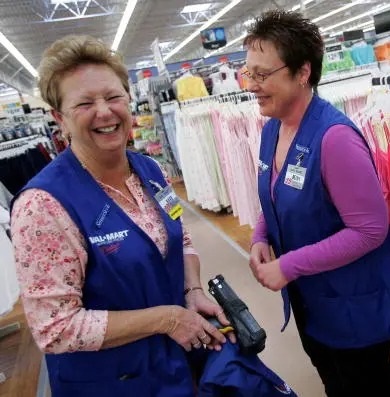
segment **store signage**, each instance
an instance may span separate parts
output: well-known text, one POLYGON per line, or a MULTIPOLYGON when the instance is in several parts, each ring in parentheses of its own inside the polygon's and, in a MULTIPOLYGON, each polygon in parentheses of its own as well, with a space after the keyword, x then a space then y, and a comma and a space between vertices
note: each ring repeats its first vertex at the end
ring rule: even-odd
POLYGON ((154 60, 156 64, 158 72, 159 75, 164 76, 169 76, 169 74, 162 56, 161 50, 158 37, 153 42, 151 46, 151 47, 153 54, 154 60))
POLYGON ((219 62, 222 63, 227 63, 229 61, 227 56, 223 56, 219 58, 219 62))
POLYGON ((327 61, 330 63, 337 62, 341 61, 343 58, 344 57, 343 52, 343 48, 341 44, 337 44, 335 45, 327 46, 325 50, 326 52, 327 61))
POLYGON ((334 44, 336 45, 331 45, 326 47, 326 52, 328 53, 337 51, 341 51, 342 49, 342 44, 334 44))
POLYGON ((3 104, 2 107, 3 112, 8 116, 12 116, 10 117, 17 116, 22 116, 24 115, 24 111, 21 103, 19 102, 14 102, 16 103, 3 104))
POLYGON ((181 65, 181 69, 185 69, 186 70, 191 69, 192 65, 191 63, 187 62, 186 62, 181 65))
POLYGON ((142 74, 143 78, 147 78, 152 77, 152 71, 149 69, 144 69, 142 72, 142 74))

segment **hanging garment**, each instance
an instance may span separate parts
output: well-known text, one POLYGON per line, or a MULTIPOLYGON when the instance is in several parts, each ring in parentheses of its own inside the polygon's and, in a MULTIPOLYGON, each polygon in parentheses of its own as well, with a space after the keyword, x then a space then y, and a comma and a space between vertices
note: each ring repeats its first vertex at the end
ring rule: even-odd
POLYGON ((16 194, 27 182, 47 165, 51 162, 53 154, 48 151, 47 147, 49 140, 43 137, 32 137, 25 141, 6 142, 0 145, 0 180, 12 194, 16 194))
POLYGON ((10 204, 13 197, 13 196, 1 181, 0 182, 0 206, 1 206, 7 210, 11 209, 10 208, 10 204))
POLYGON ((388 98, 389 92, 378 91, 371 94, 369 99, 370 105, 367 106, 353 117, 353 121, 359 126, 369 146, 373 158, 389 213, 389 224, 390 222, 390 146, 390 108, 388 98))
POLYGON ((180 159, 177 146, 176 137, 176 129, 175 116, 175 112, 178 107, 177 101, 166 104, 162 104, 161 107, 162 116, 167 136, 168 142, 175 160, 180 170, 181 168, 180 159))
POLYGON ((376 62, 376 58, 373 45, 368 45, 368 44, 364 42, 352 46, 351 51, 351 55, 352 59, 357 66, 369 64, 376 62))
POLYGON ((235 70, 232 69, 226 65, 222 65, 217 73, 212 74, 211 76, 213 84, 213 89, 212 93, 215 95, 231 93, 240 91, 240 86, 235 76, 236 74, 235 70))
POLYGON ((179 101, 182 101, 195 98, 204 97, 209 95, 207 89, 203 80, 201 77, 189 75, 186 75, 176 80, 175 84, 177 92, 177 97, 179 101))
POLYGON ((0 316, 3 315, 12 310, 13 306, 19 297, 19 288, 16 275, 15 263, 12 244, 5 230, 9 227, 10 220, 9 211, 4 208, 0 205, 0 282, 0 316))
POLYGON ((374 49, 376 57, 376 58, 379 62, 383 61, 387 61, 390 60, 390 38, 386 37, 377 41, 374 45, 374 49))
POLYGON ((189 200, 206 209, 217 211, 221 208, 231 206, 234 216, 238 216, 241 225, 247 224, 253 227, 257 221, 260 210, 257 189, 258 150, 259 146, 261 131, 266 119, 260 115, 257 101, 247 94, 236 94, 219 97, 211 97, 196 103, 182 104, 180 109, 176 109, 176 141, 181 163, 182 170, 189 200))

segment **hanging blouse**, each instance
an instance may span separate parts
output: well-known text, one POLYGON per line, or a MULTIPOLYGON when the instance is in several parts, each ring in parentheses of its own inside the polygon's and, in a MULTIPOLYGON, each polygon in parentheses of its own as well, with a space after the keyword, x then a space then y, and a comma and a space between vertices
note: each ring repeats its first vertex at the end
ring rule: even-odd
POLYGON ((17 300, 19 295, 19 288, 16 275, 16 270, 12 244, 6 232, 6 228, 8 228, 10 220, 9 212, 0 205, 0 250, 1 254, 0 259, 0 316, 3 315, 12 310, 14 304, 17 300))

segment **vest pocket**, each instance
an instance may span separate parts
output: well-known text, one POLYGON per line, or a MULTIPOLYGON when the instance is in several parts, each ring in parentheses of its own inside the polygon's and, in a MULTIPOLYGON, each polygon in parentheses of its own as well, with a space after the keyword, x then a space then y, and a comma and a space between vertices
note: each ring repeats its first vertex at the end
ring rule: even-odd
POLYGON ((307 334, 320 342, 333 347, 342 347, 344 343, 350 343, 351 339, 355 339, 354 332, 348 310, 347 299, 346 297, 319 297, 306 302, 306 310, 307 318, 306 330, 307 334))
POLYGON ((389 292, 384 288, 368 294, 351 297, 348 300, 348 304, 353 328, 357 338, 357 345, 363 347, 372 344, 381 342, 390 339, 390 296, 389 292))

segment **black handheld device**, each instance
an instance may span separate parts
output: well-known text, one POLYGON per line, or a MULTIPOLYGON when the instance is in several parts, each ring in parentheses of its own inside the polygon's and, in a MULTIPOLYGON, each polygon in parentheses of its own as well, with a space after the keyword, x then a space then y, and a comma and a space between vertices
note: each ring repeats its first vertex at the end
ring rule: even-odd
POLYGON ((265 348, 266 332, 258 323, 249 311, 246 305, 237 295, 225 280, 222 275, 218 275, 208 282, 209 292, 223 309, 234 330, 237 337, 240 348, 243 353, 252 353, 256 354, 260 352, 265 348))

